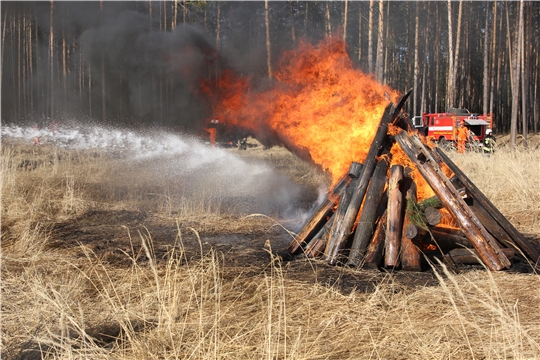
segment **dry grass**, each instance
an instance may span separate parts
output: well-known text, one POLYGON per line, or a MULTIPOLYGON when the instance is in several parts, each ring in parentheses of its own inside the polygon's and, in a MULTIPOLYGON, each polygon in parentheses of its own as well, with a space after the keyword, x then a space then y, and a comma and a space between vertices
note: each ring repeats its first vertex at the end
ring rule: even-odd
POLYGON ((540 152, 537 147, 529 150, 519 149, 515 152, 510 151, 506 146, 499 149, 494 156, 486 157, 479 153, 469 153, 462 155, 455 152, 449 153, 452 159, 493 203, 520 231, 532 234, 540 234, 540 152))
MULTIPOLYGON (((222 220, 224 210, 218 200, 207 194, 182 190, 181 183, 172 182, 140 167, 134 168, 113 155, 84 151, 66 151, 51 147, 33 147, 4 143, 2 150, 2 359, 69 358, 114 359, 365 359, 502 359, 540 359, 540 279, 537 274, 493 273, 482 270, 453 275, 439 265, 434 269, 439 286, 408 287, 401 284, 389 273, 371 294, 355 291, 345 295, 333 287, 317 283, 308 285, 289 279, 278 257, 271 256, 272 261, 264 268, 224 266, 224 256, 212 250, 195 260, 187 260, 183 239, 193 233, 202 241, 195 229, 178 228, 163 262, 156 259, 151 233, 130 233, 131 242, 143 245, 144 252, 127 251, 131 265, 119 267, 105 262, 88 248, 82 247, 85 256, 76 256, 80 251, 47 247, 52 223, 76 218, 91 209, 149 209, 167 221, 190 220, 195 228, 211 219, 222 220), (144 255, 149 261, 139 261, 144 255)), ((521 231, 538 234, 540 217, 538 182, 540 155, 537 151, 510 153, 502 149, 492 158, 452 156, 455 161, 521 231)), ((325 177, 281 149, 265 152, 252 150, 238 155, 263 158, 290 174, 295 181, 314 187, 325 177)), ((240 216, 229 216, 227 221, 236 232, 244 226, 268 226, 240 216)))

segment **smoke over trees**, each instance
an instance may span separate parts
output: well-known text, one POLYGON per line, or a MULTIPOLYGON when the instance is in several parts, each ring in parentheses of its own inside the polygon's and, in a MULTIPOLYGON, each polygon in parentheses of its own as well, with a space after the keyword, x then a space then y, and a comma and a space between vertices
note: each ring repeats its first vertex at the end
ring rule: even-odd
POLYGON ((283 49, 294 47, 300 39, 316 42, 327 36, 329 30, 345 39, 351 57, 359 68, 368 71, 376 62, 378 77, 393 88, 403 92, 414 86, 416 101, 407 104, 410 115, 419 115, 423 111, 444 111, 447 106, 464 107, 476 113, 486 108, 494 113, 495 125, 498 131, 510 131, 512 114, 518 132, 528 128, 538 132, 540 105, 539 77, 540 2, 383 2, 336 2, 282 1, 268 2, 268 14, 264 2, 149 1, 123 2, 53 2, 2 2, 2 122, 43 121, 71 116, 105 122, 127 124, 148 124, 193 130, 214 112, 199 87, 200 81, 218 78, 225 69, 232 69, 240 75, 249 77, 254 85, 267 83, 268 68, 278 64, 283 49), (267 29, 271 46, 268 57, 266 43, 267 29))

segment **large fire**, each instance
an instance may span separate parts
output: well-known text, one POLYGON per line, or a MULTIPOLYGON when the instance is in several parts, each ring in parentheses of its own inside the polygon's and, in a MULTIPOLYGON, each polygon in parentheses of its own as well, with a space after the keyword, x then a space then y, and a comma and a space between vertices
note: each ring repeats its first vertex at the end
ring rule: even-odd
POLYGON ((347 53, 345 44, 341 39, 334 37, 324 41, 317 46, 302 42, 297 49, 285 53, 281 59, 273 80, 262 89, 253 90, 249 79, 236 76, 231 72, 224 72, 216 84, 204 84, 203 89, 211 97, 216 115, 226 123, 251 130, 262 141, 265 137, 275 139, 294 153, 317 164, 331 175, 334 185, 348 169, 352 161, 363 162, 368 151, 385 108, 391 102, 395 102, 400 94, 386 86, 381 84, 372 77, 355 68, 347 53))

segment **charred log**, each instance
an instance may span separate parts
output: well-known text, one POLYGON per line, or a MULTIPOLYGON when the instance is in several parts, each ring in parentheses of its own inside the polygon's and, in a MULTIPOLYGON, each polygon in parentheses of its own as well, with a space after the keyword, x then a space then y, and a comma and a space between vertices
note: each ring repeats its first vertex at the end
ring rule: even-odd
POLYGON ((374 232, 374 225, 376 218, 378 206, 383 196, 384 188, 386 184, 386 175, 388 167, 388 162, 383 156, 378 163, 371 179, 362 208, 362 212, 358 221, 356 228, 353 242, 350 249, 348 265, 355 266, 359 266, 363 261, 365 251, 374 232))
POLYGON ((409 184, 406 194, 406 201, 407 207, 403 223, 403 229, 401 239, 401 266, 402 270, 411 271, 421 271, 421 255, 418 248, 406 234, 406 230, 409 224, 412 222, 411 219, 414 215, 413 208, 414 208, 413 204, 416 204, 417 199, 416 190, 416 184, 410 179, 408 179, 409 184))
POLYGON ((360 179, 358 178, 362 171, 363 165, 354 162, 349 172, 349 176, 351 176, 352 180, 350 185, 343 195, 340 201, 333 220, 328 234, 323 238, 327 239, 324 251, 324 256, 325 260, 332 264, 337 257, 340 250, 344 247, 346 239, 338 238, 336 235, 341 229, 345 215, 354 193, 360 179), (338 239, 345 240, 342 242, 338 242, 338 239))
POLYGON ((441 212, 437 209, 433 207, 429 207, 424 210, 425 217, 427 224, 431 225, 432 226, 438 225, 441 221, 442 217, 441 212))
POLYGON ((289 252, 292 254, 296 253, 304 246, 321 230, 333 213, 334 208, 343 192, 347 187, 350 180, 348 173, 341 179, 332 191, 321 204, 303 226, 301 230, 295 238, 291 242, 288 247, 289 252))
MULTIPOLYGON (((455 248, 457 249, 450 250, 444 257, 444 262, 452 265, 457 264, 464 264, 468 265, 481 264, 482 262, 477 252, 473 249, 455 248)), ((515 254, 513 249, 506 248, 501 250, 504 255, 509 261, 513 261, 515 254)))
POLYGON ((509 268, 511 264, 501 251, 501 250, 492 237, 483 226, 455 189, 438 164, 421 142, 416 136, 411 137, 406 132, 402 131, 394 137, 409 158, 416 166, 436 194, 446 207, 452 214, 459 225, 464 231, 467 238, 477 251, 484 264, 490 269, 495 271, 509 268))
POLYGON ((385 211, 378 221, 373 237, 367 248, 363 268, 373 269, 377 269, 382 260, 384 248, 384 244, 386 223, 386 213, 385 211))
POLYGON ((521 250, 537 265, 540 261, 540 254, 506 218, 476 186, 448 157, 442 150, 436 148, 434 152, 441 162, 444 162, 467 189, 473 199, 475 199, 511 238, 516 245, 521 250))
MULTIPOLYGON (((339 225, 335 227, 335 231, 333 231, 330 243, 335 244, 345 244, 350 234, 369 183, 376 165, 376 158, 381 152, 386 136, 389 124, 392 120, 392 115, 394 111, 393 105, 391 103, 386 109, 365 161, 361 176, 353 193, 349 204, 339 225)), ((327 261, 331 263, 336 263, 335 252, 326 256, 327 261)))
POLYGON ((389 178, 388 193, 387 222, 385 244, 385 267, 397 267, 399 263, 399 255, 401 244, 401 238, 403 223, 403 195, 400 189, 400 184, 403 178, 403 166, 399 165, 392 166, 389 178))

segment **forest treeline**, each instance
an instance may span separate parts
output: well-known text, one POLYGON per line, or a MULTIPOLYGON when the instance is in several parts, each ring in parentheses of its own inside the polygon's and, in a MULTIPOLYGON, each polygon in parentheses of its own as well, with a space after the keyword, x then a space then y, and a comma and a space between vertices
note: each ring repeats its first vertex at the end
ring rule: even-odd
POLYGON ((518 133, 538 132, 540 107, 540 2, 531 1, 268 1, 117 1, 33 2, 3 1, 1 5, 2 31, 2 122, 40 121, 73 116, 114 123, 146 124, 189 129, 212 115, 212 110, 194 89, 200 79, 216 77, 225 69, 231 69, 259 84, 268 81, 284 50, 294 48, 301 41, 318 42, 329 36, 338 36, 346 42, 350 57, 357 67, 399 91, 414 90, 406 109, 410 115, 419 115, 423 112, 441 112, 448 108, 466 108, 475 113, 493 113, 495 132, 510 132, 514 141, 518 133))

